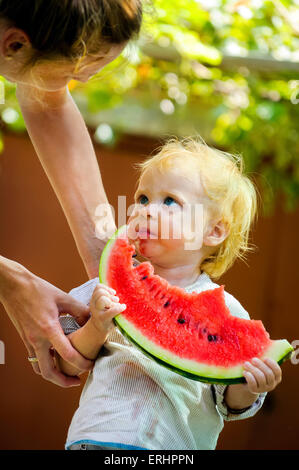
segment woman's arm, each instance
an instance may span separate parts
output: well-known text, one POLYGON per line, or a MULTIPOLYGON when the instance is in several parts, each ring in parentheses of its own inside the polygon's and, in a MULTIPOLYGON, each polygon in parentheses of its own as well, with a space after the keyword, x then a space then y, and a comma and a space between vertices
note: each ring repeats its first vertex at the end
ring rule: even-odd
MULTIPOLYGON (((89 276, 93 277, 97 275, 100 253, 106 241, 95 238, 94 211, 98 204, 107 202, 91 140, 83 120, 66 88, 56 92, 42 92, 31 86, 17 85, 17 95, 30 136, 43 166, 64 210, 89 276)), ((39 363, 32 363, 34 371, 49 380, 62 386, 78 385, 79 380, 75 378, 68 378, 55 369, 49 350, 51 346, 69 363, 73 363, 73 367, 88 370, 93 363, 84 359, 72 346, 61 329, 58 318, 61 312, 69 312, 82 324, 89 315, 88 307, 75 300, 70 296, 31 273, 20 264, 0 256, 0 300, 20 335, 27 349, 29 356, 37 356, 39 363)), ((111 226, 114 230, 114 221, 111 214, 111 226)))
POLYGON ((103 203, 108 204, 92 142, 84 121, 67 88, 53 92, 43 92, 36 88, 18 84, 17 91, 17 96, 28 131, 40 161, 57 196, 63 209, 74 237, 80 255, 90 278, 97 276, 99 260, 103 248, 110 235, 115 231, 115 222, 111 212, 107 237, 102 240, 96 237, 95 230, 95 212, 98 205, 103 203))

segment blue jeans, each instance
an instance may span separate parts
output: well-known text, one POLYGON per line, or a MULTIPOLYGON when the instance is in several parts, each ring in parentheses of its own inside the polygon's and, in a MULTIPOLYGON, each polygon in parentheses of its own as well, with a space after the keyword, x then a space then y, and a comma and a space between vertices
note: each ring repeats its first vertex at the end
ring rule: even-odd
POLYGON ((70 449, 68 450, 112 450, 110 451, 117 450, 125 450, 117 447, 106 447, 99 445, 86 444, 82 443, 84 444, 74 444, 68 448, 70 449))
POLYGON ((111 450, 109 451, 118 450, 149 450, 147 449, 135 446, 132 446, 124 444, 124 445, 117 443, 116 442, 114 446, 112 445, 109 446, 110 443, 93 443, 93 441, 89 442, 81 442, 83 441, 76 443, 68 447, 68 450, 111 450), (107 444, 109 445, 104 445, 107 444))

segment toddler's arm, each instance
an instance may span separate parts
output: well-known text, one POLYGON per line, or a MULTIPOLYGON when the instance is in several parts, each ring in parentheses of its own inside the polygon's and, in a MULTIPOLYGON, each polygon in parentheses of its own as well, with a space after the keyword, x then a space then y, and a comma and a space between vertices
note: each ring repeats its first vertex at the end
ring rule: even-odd
MULTIPOLYGON (((98 284, 95 288, 90 303, 91 316, 84 326, 69 334, 68 338, 75 349, 81 353, 87 359, 95 360, 101 348, 105 342, 110 331, 113 326, 112 318, 121 313, 126 309, 126 304, 119 304, 119 299, 115 294, 114 290, 102 284, 98 284)), ((60 369, 66 374, 71 376, 80 374, 84 370, 79 370, 63 359, 56 353, 56 360, 60 369)))

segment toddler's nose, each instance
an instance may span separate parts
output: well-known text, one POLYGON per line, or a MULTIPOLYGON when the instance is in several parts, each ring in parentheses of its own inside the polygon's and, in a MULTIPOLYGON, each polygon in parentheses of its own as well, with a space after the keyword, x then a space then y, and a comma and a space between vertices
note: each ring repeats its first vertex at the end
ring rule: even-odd
POLYGON ((154 203, 151 203, 146 206, 146 212, 148 217, 157 218, 159 213, 159 205, 154 203))

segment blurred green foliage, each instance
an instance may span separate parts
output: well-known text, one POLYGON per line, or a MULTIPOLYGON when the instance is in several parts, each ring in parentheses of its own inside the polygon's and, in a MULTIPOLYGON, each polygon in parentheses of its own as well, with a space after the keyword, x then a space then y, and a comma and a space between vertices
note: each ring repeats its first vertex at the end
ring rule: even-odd
MULTIPOLYGON (((108 144, 115 141, 115 136, 120 127, 126 133, 126 125, 120 125, 124 108, 134 108, 132 122, 127 122, 127 131, 134 131, 134 120, 144 120, 144 133, 150 132, 152 122, 158 123, 162 133, 166 122, 177 122, 170 127, 174 134, 180 129, 193 135, 197 133, 203 135, 209 144, 233 153, 242 153, 248 173, 254 176, 261 189, 265 212, 271 212, 279 199, 287 210, 292 210, 297 206, 299 195, 299 0, 187 0, 155 0, 145 2, 145 14, 142 33, 137 43, 129 46, 123 54, 86 84, 71 82, 69 87, 87 122, 96 127, 104 122, 105 110, 114 110, 110 133, 106 127, 100 127, 96 133, 98 140, 108 144), (138 107, 143 110, 142 118, 138 114, 138 107)), ((14 131, 24 131, 24 124, 15 99, 14 86, 5 82, 5 104, 2 108, 1 117, 6 126, 14 131)))

